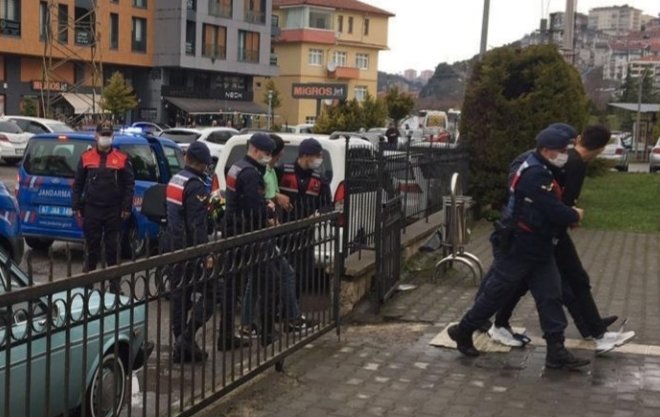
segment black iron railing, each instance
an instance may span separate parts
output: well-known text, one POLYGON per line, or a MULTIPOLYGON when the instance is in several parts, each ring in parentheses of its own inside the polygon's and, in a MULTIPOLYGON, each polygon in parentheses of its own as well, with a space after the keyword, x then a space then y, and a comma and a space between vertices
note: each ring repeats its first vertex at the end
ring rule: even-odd
POLYGON ((286 356, 327 332, 338 327, 340 262, 337 213, 330 213, 227 238, 214 235, 208 243, 38 284, 0 254, 0 416, 104 415, 141 416, 191 415, 271 366, 280 366, 286 356))

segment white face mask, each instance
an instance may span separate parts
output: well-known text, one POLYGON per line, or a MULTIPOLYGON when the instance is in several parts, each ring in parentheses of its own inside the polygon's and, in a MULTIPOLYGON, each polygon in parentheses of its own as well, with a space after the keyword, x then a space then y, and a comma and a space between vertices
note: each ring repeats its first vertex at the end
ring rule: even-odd
POLYGON ((258 161, 258 163, 264 166, 268 164, 272 159, 272 156, 262 156, 258 161))
POLYGON ((318 169, 322 164, 323 163, 323 159, 321 158, 315 158, 310 164, 310 168, 314 169, 318 169))
POLYGON ((110 136, 99 136, 98 141, 98 146, 101 148, 109 148, 112 144, 112 137, 110 136))
POLYGON ((553 159, 549 159, 549 162, 555 166, 559 168, 560 168, 564 167, 567 162, 569 158, 568 154, 566 153, 560 153, 553 159))

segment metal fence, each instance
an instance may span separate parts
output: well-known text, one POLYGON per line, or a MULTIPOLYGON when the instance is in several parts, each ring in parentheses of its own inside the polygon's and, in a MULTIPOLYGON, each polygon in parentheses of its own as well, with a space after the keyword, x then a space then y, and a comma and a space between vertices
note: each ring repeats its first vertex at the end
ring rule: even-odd
POLYGON ((423 219, 443 209, 443 197, 450 193, 451 175, 459 171, 461 179, 467 184, 468 172, 468 154, 465 149, 444 144, 419 142, 407 145, 404 149, 390 150, 385 143, 379 147, 350 145, 346 153, 346 193, 344 210, 346 214, 344 235, 348 237, 344 243, 348 255, 363 248, 375 248, 376 214, 387 202, 396 197, 400 197, 404 225, 423 219))
POLYGON ((0 416, 134 416, 191 415, 269 367, 280 365, 286 356, 334 328, 338 333, 340 256, 337 212, 311 218, 212 242, 34 286, 31 277, 0 254, 0 416))

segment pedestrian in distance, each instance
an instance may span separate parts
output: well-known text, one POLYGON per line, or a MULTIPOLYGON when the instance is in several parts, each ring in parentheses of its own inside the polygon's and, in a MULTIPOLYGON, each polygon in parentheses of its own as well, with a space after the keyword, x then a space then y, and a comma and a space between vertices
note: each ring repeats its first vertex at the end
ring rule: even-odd
POLYGON ((563 309, 561 280, 555 259, 554 247, 558 237, 570 225, 578 224, 585 214, 581 208, 566 206, 561 199, 561 190, 552 169, 563 167, 568 158, 569 137, 559 129, 549 128, 542 131, 536 136, 537 148, 524 162, 517 171, 509 187, 509 199, 503 217, 505 231, 492 240, 499 253, 488 272, 483 286, 474 303, 458 324, 450 327, 448 331, 450 338, 455 341, 460 352, 468 356, 479 356, 479 351, 473 346, 472 333, 481 327, 494 314, 502 308, 505 303, 523 282, 527 283, 535 300, 541 325, 547 345, 546 367, 553 369, 575 369, 589 365, 589 360, 577 358, 564 347, 564 333, 567 323, 563 309))
MULTIPOLYGON (((581 262, 568 230, 565 230, 559 237, 555 247, 555 257, 562 280, 563 301, 572 317, 582 337, 588 340, 594 340, 597 354, 602 354, 612 350, 634 339, 635 332, 627 331, 608 332, 607 328, 617 320, 617 316, 601 317, 592 293, 589 276, 581 262)), ((562 189, 562 200, 569 207, 576 205, 586 176, 587 167, 604 149, 610 139, 611 133, 604 125, 589 125, 580 136, 572 126, 562 123, 553 123, 548 127, 560 129, 575 143, 574 147, 568 150, 568 161, 557 173, 558 181, 562 189)), ((528 289, 525 283, 523 284, 496 315, 494 324, 489 330, 489 336, 503 345, 517 347, 522 346, 523 342, 512 331, 509 322, 516 305, 528 289)), ((511 165, 510 176, 512 177, 524 161, 532 151, 528 151, 517 157, 511 165)))
POLYGON ((386 139, 387 137, 387 142, 390 149, 396 149, 397 147, 400 134, 399 130, 393 122, 390 122, 388 128, 385 133, 386 139))
MULTIPOLYGON (((135 183, 133 170, 128 156, 112 146, 114 132, 110 122, 103 122, 96 127, 96 145, 82 154, 76 171, 72 188, 72 207, 77 221, 82 225, 87 251, 87 258, 84 268, 85 272, 95 270, 100 259, 102 241, 105 248, 105 261, 108 266, 116 265, 120 248, 118 242, 122 221, 131 217, 132 203, 135 183)), ((116 281, 111 281, 111 289, 118 294, 120 290, 116 281)))
MULTIPOLYGON (((208 242, 207 225, 208 217, 209 193, 206 186, 206 169, 212 162, 209 148, 203 142, 193 142, 185 154, 185 168, 172 177, 166 188, 167 229, 161 241, 166 252, 183 249, 208 242)), ((215 294, 219 292, 217 283, 212 280, 214 259, 210 256, 173 265, 170 275, 171 297, 171 327, 175 340, 173 351, 173 361, 178 363, 204 361, 208 355, 195 341, 195 333, 212 315, 216 304, 215 294), (193 300, 194 294, 202 294, 197 300, 193 300)))

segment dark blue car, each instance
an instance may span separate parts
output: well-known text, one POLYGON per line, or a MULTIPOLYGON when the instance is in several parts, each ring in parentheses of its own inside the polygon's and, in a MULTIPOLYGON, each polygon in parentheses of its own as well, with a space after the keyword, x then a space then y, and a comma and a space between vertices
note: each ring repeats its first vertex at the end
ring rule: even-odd
POLYGON ((19 209, 17 201, 2 182, 0 182, 0 250, 4 251, 6 254, 18 264, 20 263, 24 249, 23 240, 20 234, 20 222, 18 217, 19 209))
MULTIPOLYGON (((33 136, 29 141, 23 161, 20 166, 17 190, 18 203, 20 208, 21 232, 27 244, 34 249, 47 249, 54 240, 80 241, 84 239, 82 229, 73 215, 71 194, 74 175, 82 153, 95 145, 94 135, 85 133, 72 133, 70 134, 46 134, 33 136)), ((144 251, 146 238, 156 238, 159 226, 142 215, 140 211, 145 191, 155 184, 166 184, 173 175, 183 168, 183 154, 176 143, 168 139, 135 134, 115 134, 112 145, 129 156, 135 173, 135 188, 132 217, 125 222, 122 249, 125 255, 130 254, 131 248, 137 255, 144 251)))

